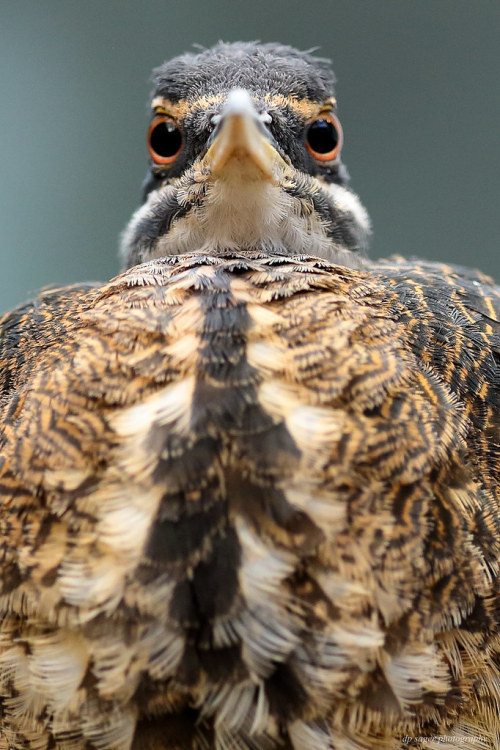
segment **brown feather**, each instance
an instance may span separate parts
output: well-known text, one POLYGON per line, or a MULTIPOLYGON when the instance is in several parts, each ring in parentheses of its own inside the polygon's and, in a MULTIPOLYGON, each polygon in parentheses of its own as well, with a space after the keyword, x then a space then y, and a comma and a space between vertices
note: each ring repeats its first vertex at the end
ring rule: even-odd
POLYGON ((0 748, 115 749, 294 748, 298 750, 397 750, 405 737, 449 735, 449 742, 427 740, 421 747, 456 747, 455 737, 481 737, 474 746, 496 749, 499 735, 499 595, 500 517, 498 491, 500 451, 499 404, 500 292, 486 278, 449 267, 392 260, 357 272, 313 258, 234 253, 215 257, 194 254, 153 261, 130 270, 102 287, 59 289, 0 320, 1 447, 0 748))

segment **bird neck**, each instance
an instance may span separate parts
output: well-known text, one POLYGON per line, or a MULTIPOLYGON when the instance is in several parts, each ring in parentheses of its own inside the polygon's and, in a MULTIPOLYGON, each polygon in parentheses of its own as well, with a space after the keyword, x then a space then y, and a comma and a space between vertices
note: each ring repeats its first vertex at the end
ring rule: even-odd
POLYGON ((242 179, 236 171, 223 179, 211 180, 194 171, 150 193, 147 200, 134 215, 123 236, 122 251, 126 267, 160 257, 196 252, 219 254, 225 251, 256 251, 284 255, 311 255, 353 268, 359 268, 363 261, 359 250, 364 250, 369 230, 369 220, 365 210, 356 195, 345 186, 322 183, 308 176, 299 180, 292 178, 278 184, 255 179, 242 179))

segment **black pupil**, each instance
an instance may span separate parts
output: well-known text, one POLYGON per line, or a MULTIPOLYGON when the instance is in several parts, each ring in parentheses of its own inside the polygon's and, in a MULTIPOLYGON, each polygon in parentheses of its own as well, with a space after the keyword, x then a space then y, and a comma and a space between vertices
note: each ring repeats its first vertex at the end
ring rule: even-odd
POLYGON ((179 128, 173 123, 167 120, 156 125, 151 134, 151 147, 155 153, 162 157, 172 157, 178 152, 182 144, 182 137, 179 128))
POLYGON ((337 147, 339 139, 338 131, 335 126, 330 120, 322 119, 318 119, 311 124, 307 132, 307 138, 310 148, 319 154, 325 154, 333 150, 337 147))

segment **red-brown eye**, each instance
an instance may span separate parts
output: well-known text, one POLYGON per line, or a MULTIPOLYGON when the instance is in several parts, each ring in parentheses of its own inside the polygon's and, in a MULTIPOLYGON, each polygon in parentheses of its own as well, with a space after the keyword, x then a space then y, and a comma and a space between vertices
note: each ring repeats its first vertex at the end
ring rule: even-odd
POLYGON ((334 161, 339 156, 342 145, 343 138, 341 125, 337 117, 331 112, 324 112, 309 124, 306 134, 306 146, 308 150, 315 159, 322 162, 334 161))
POLYGON ((148 150, 154 162, 160 165, 169 165, 174 162, 182 150, 183 144, 183 137, 179 126, 175 120, 166 115, 157 115, 151 122, 148 132, 148 150))

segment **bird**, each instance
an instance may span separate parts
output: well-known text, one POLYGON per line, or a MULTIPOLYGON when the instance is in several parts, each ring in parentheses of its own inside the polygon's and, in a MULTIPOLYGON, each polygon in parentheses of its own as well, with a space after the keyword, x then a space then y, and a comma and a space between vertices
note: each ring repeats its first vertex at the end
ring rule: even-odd
POLYGON ((50 289, 0 318, 0 749, 27 750, 388 750, 469 747, 493 750, 500 744, 500 505, 500 290, 487 275, 463 267, 400 257, 392 247, 386 260, 368 260, 370 221, 342 161, 343 136, 330 61, 278 43, 221 42, 180 55, 154 70, 148 142, 149 165, 141 202, 121 237, 122 272, 109 282, 50 289))

